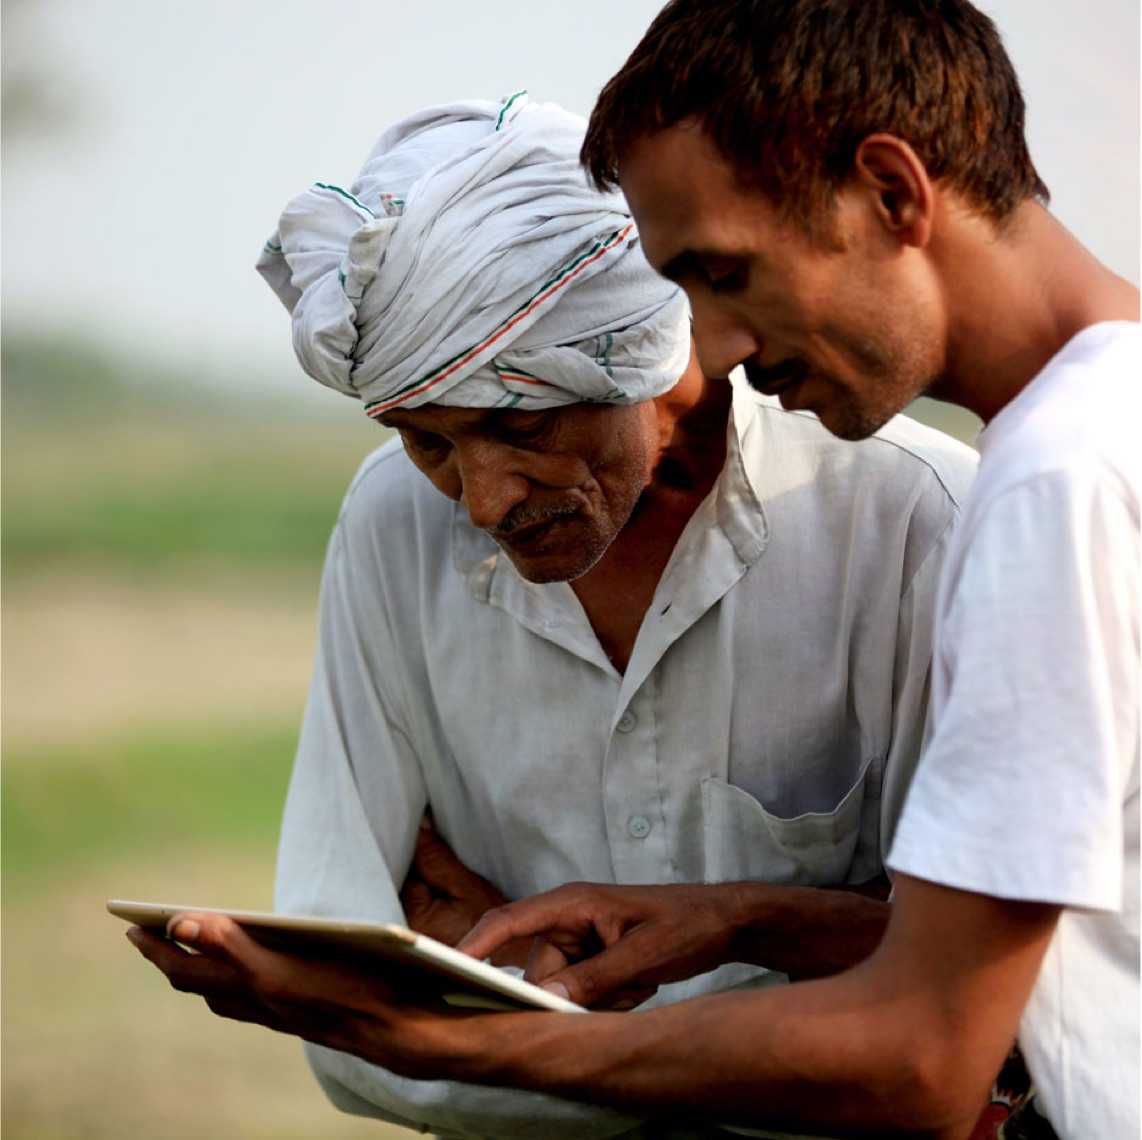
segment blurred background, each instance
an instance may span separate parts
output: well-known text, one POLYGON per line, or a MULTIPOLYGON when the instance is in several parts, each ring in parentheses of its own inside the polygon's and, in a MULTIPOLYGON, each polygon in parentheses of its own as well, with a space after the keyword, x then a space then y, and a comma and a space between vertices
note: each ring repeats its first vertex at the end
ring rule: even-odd
MULTIPOLYGON (((311 1081, 295 1042, 214 1018, 197 1002, 175 994, 129 947, 102 902, 114 896, 268 909, 276 829, 309 673, 321 555, 345 485, 381 434, 350 401, 319 389, 293 361, 286 314, 252 268, 285 200, 317 179, 348 183, 380 128, 427 103, 477 95, 494 98, 521 87, 585 113, 657 10, 659 0, 541 0, 503 12, 456 0, 417 5, 284 1, 3 0, 3 1130, 10 1140, 91 1137, 380 1137, 401 1131, 336 1114, 311 1081)), ((1135 0, 998 0, 982 5, 996 17, 1025 86, 1033 153, 1061 218, 1114 270, 1139 280, 1138 7, 1135 0)), ((930 405, 917 412, 970 439, 973 419, 930 405)))

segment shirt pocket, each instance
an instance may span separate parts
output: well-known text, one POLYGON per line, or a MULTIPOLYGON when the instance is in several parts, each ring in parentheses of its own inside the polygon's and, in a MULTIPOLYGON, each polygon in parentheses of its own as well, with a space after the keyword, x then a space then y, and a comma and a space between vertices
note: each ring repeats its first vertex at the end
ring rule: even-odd
POLYGON ((832 810, 807 812, 788 819, 776 815, 743 789, 715 776, 702 780, 704 882, 757 880, 771 883, 820 886, 841 884, 846 880, 860 836, 866 780, 872 761, 866 759, 855 781, 832 810))

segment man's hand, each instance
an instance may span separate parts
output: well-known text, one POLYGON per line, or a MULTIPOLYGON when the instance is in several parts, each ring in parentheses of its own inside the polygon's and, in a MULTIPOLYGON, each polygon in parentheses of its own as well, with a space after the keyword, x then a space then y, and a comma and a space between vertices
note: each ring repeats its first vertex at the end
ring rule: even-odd
POLYGON ((224 1017, 254 1023, 363 1058, 409 1076, 445 1076, 451 1065, 463 1065, 479 1054, 481 1030, 476 1022, 503 1015, 477 1014, 452 1010, 433 1001, 422 1006, 405 1003, 367 967, 354 962, 305 958, 270 950, 251 939, 234 921, 223 915, 188 913, 173 917, 169 927, 172 937, 193 949, 191 953, 167 939, 133 926, 126 936, 168 979, 175 990, 201 995, 214 1013, 224 1017))
POLYGON ((525 977, 586 1006, 628 1007, 652 994, 659 985, 687 978, 725 962, 735 926, 735 901, 732 889, 676 885, 631 887, 576 883, 488 912, 457 948, 477 957, 486 957, 506 942, 542 934, 547 943, 532 954, 525 977))
POLYGON ((421 822, 410 868, 399 895, 409 927, 449 946, 455 946, 468 932, 485 912, 506 903, 507 899, 495 886, 463 864, 436 831, 427 811, 421 822))
MULTIPOLYGON (((412 863, 400 894, 401 901, 409 928, 454 947, 487 911, 504 905, 508 900, 493 884, 464 865, 435 830, 430 814, 426 812, 419 830, 412 863)), ((531 947, 531 939, 498 947, 493 960, 496 965, 526 966, 531 947)))
POLYGON ((862 961, 879 943, 891 908, 866 892, 739 883, 698 885, 618 886, 578 883, 490 911, 457 947, 477 957, 485 957, 507 941, 542 935, 548 944, 532 953, 526 977, 585 1006, 621 1008, 649 996, 659 985, 682 980, 732 961, 746 962, 778 970, 798 979, 826 976, 862 961))

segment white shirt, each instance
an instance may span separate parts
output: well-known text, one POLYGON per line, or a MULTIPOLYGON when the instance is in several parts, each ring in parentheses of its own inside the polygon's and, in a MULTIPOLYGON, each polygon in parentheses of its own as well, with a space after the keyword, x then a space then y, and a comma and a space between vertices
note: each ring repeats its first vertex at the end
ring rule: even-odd
MULTIPOLYGON (((940 561, 976 463, 973 452, 947 437, 901 417, 875 438, 856 445, 835 440, 809 415, 788 413, 743 387, 736 390, 724 472, 685 528, 665 569, 623 675, 609 662, 568 583, 536 585, 522 579, 491 539, 415 470, 395 441, 368 458, 349 492, 327 555, 316 669, 283 826, 276 905, 284 911, 401 921, 398 898, 425 803, 459 858, 515 899, 576 879, 629 884, 750 879, 819 885, 864 881, 877 875, 920 748, 927 695, 931 623, 940 561)), ((454 1135, 581 1137, 636 1134, 636 1121, 538 1094, 402 1079, 339 1053, 314 1048, 309 1057, 329 1094, 339 1106, 454 1135)), ((737 965, 659 992, 661 1002, 758 977, 755 969, 737 965)))
POLYGON ((1142 491, 1142 326, 1119 321, 1089 327, 1070 341, 1026 388, 996 416, 980 438, 982 465, 945 567, 940 594, 933 689, 932 734, 906 805, 889 861, 894 869, 943 884, 1005 898, 1051 902, 1066 905, 1022 1021, 1019 1038, 1046 1114, 1064 1139, 1136 1140, 1139 1132, 1139 632, 1142 566, 1139 514, 1142 491))

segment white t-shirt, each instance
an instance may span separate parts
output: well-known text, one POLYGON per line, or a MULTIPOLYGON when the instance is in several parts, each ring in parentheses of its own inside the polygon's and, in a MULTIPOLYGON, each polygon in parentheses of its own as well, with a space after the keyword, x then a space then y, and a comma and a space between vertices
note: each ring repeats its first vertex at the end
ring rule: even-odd
POLYGON ((1071 340, 1023 391, 995 417, 980 438, 981 467, 942 571, 933 666, 932 729, 891 850, 891 868, 927 880, 1003 898, 1051 902, 1066 905, 1021 1023, 1019 1038, 1046 1114, 1061 1137, 1077 1140, 1136 1140, 1139 1132, 1139 756, 1142 449, 1142 325, 1110 321, 1087 328, 1071 340))

